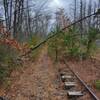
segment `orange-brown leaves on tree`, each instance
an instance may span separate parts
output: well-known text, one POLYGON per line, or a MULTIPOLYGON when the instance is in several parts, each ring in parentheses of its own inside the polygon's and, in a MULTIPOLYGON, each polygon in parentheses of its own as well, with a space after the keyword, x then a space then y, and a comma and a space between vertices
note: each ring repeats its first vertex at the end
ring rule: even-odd
POLYGON ((11 34, 10 32, 6 30, 6 27, 2 24, 0 24, 0 34, 2 34, 2 39, 0 39, 0 43, 2 44, 6 44, 20 51, 22 50, 21 46, 20 45, 15 39, 11 39, 9 38, 11 34))
POLYGON ((17 49, 17 50, 21 51, 22 49, 19 43, 14 39, 8 39, 4 38, 6 39, 1 39, 0 42, 2 44, 6 44, 12 47, 17 49))
POLYGON ((0 34, 2 34, 2 36, 6 38, 10 36, 12 34, 8 31, 7 31, 5 26, 1 24, 0 25, 0 34))

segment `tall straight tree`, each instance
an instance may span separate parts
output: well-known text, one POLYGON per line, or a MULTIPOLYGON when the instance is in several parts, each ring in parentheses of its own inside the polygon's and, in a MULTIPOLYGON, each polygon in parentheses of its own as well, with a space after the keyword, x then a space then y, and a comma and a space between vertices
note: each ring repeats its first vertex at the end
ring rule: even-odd
MULTIPOLYGON (((91 0, 89 0, 88 9, 88 14, 89 16, 92 12, 92 4, 91 0)), ((92 17, 88 18, 88 26, 90 29, 91 25, 92 17)))
MULTIPOLYGON (((80 19, 84 18, 83 17, 83 0, 80 0, 80 19)), ((83 34, 83 22, 81 20, 80 24, 80 28, 81 38, 83 34)))
POLYGON ((9 29, 9 10, 8 6, 9 8, 9 4, 8 0, 3 0, 4 10, 5 14, 5 18, 6 24, 7 29, 9 29))
MULTIPOLYGON (((77 0, 74 0, 74 23, 77 19, 77 0)), ((74 27, 76 26, 75 24, 74 27)))
POLYGON ((11 28, 12 24, 12 11, 13 7, 12 9, 13 4, 13 0, 10 0, 10 13, 9 17, 10 15, 9 22, 9 30, 11 28))

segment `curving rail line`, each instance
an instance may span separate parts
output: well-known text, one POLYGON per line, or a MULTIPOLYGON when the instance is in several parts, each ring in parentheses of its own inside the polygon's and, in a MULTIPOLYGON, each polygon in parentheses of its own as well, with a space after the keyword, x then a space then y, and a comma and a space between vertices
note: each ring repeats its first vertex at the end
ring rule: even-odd
POLYGON ((86 89, 92 97, 94 100, 100 100, 95 94, 89 86, 82 80, 78 74, 79 73, 74 72, 70 67, 65 61, 64 59, 63 62, 66 66, 68 69, 69 67, 69 69, 76 77, 80 82, 86 89))

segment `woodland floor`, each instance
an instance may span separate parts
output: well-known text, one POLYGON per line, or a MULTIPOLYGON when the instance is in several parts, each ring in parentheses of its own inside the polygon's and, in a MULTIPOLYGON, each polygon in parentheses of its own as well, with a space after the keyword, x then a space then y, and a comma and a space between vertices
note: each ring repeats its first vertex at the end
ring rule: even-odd
MULTIPOLYGON (((14 71, 11 76, 12 80, 12 82, 10 88, 3 94, 0 95, 4 95, 11 100, 67 100, 67 98, 66 91, 62 89, 60 78, 59 80, 59 76, 58 69, 59 69, 57 64, 54 64, 50 57, 49 57, 47 52, 47 48, 43 48, 40 55, 37 60, 33 62, 31 61, 26 61, 24 62, 24 66, 21 70, 20 72, 14 71)), ((100 79, 100 61, 96 61, 92 62, 89 60, 87 60, 83 62, 72 61, 68 61, 68 62, 73 69, 74 70, 79 74, 81 78, 85 80, 85 82, 91 86, 94 90, 98 97, 100 97, 100 93, 99 89, 98 91, 94 88, 93 83, 96 79, 100 79)), ((86 98, 85 100, 87 100, 86 98)))
MULTIPOLYGON (((60 87, 60 81, 58 77, 57 78, 58 74, 58 71, 56 67, 54 65, 51 59, 50 60, 50 56, 49 58, 47 54, 47 50, 48 49, 44 48, 41 53, 39 59, 35 62, 25 65, 26 66, 28 67, 25 69, 24 70, 19 77, 17 77, 13 84, 12 84, 10 89, 8 90, 6 94, 7 98, 9 98, 11 100, 66 100, 66 92, 61 89, 60 89, 59 85, 60 87)), ((15 77, 16 77, 15 73, 13 73, 15 77)))

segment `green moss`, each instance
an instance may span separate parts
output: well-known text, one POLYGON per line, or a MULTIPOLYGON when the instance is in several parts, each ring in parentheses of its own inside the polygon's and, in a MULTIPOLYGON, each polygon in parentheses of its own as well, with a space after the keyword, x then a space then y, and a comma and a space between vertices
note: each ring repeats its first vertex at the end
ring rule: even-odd
MULTIPOLYGON (((40 37, 36 36, 32 36, 28 42, 28 44, 29 48, 33 48, 38 44, 39 44, 42 39, 40 37)), ((38 56, 40 52, 41 48, 40 46, 38 49, 37 47, 37 49, 32 51, 30 54, 30 56, 33 61, 36 60, 36 59, 38 56)))
POLYGON ((17 51, 11 47, 5 44, 0 44, 0 83, 5 83, 7 77, 9 77, 11 72, 12 71, 18 67, 20 66, 17 64, 17 60, 16 60, 18 56, 18 51, 17 51))
POLYGON ((100 90, 100 80, 97 80, 95 83, 96 89, 100 90))

